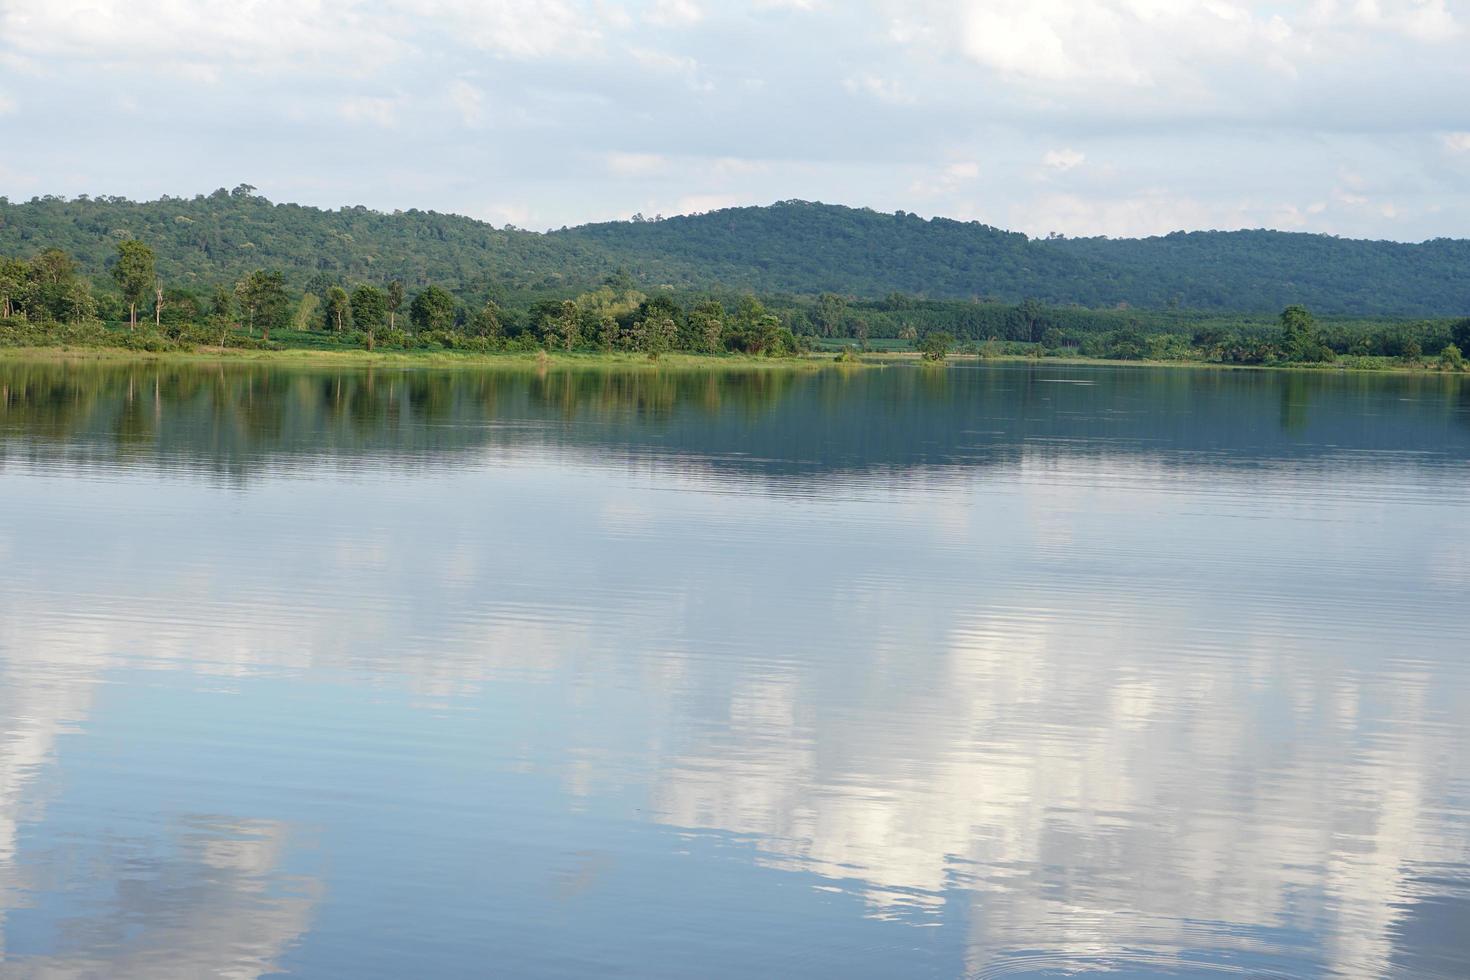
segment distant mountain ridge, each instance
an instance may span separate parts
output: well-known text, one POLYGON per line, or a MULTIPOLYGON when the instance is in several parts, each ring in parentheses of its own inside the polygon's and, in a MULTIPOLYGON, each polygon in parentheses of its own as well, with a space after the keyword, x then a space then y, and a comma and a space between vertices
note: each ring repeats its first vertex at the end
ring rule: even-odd
POLYGON ((0 254, 28 255, 52 245, 69 251, 92 276, 103 276, 120 237, 137 236, 158 250, 160 274, 176 285, 199 286, 236 279, 254 268, 281 268, 298 285, 317 272, 347 281, 437 282, 468 293, 492 288, 517 295, 561 294, 594 286, 613 274, 625 274, 644 288, 811 294, 830 292, 869 298, 900 292, 943 298, 1037 299, 1056 304, 1269 312, 1297 302, 1327 314, 1450 316, 1470 314, 1470 240, 1441 239, 1413 245, 1271 231, 1195 232, 1140 239, 1036 239, 977 223, 798 201, 658 220, 591 224, 544 234, 493 226, 470 218, 415 210, 385 214, 357 206, 332 210, 269 202, 244 184, 234 191, 137 203, 118 198, 41 198, 17 204, 0 199, 0 254))

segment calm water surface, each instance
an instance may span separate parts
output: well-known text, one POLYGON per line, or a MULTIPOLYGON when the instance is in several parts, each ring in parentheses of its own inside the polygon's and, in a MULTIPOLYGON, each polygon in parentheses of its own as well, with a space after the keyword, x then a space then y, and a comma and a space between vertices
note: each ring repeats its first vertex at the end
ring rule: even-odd
POLYGON ((1025 367, 792 374, 562 374, 0 365, 0 977, 972 977, 1069 974, 1465 977, 1470 974, 1470 385, 1451 379, 1025 367))

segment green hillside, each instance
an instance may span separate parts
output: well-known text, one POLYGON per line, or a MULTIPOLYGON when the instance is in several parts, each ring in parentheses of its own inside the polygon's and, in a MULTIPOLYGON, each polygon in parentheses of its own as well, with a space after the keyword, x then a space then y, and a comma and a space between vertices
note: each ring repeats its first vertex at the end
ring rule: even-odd
POLYGON ((1232 232, 1183 232, 1143 239, 1053 239, 1044 243, 1066 254, 1116 268, 1135 281, 1157 274, 1177 284, 1178 293, 1168 298, 1174 304, 1189 308, 1227 310, 1278 310, 1291 303, 1303 303, 1321 311, 1343 314, 1398 315, 1462 314, 1470 310, 1470 240, 1439 239, 1419 244, 1343 239, 1331 236, 1256 230, 1232 232))
POLYGON ((463 291, 494 290, 511 298, 566 294, 623 272, 638 286, 814 295, 825 291, 873 299, 897 292, 940 298, 1018 301, 1025 297, 1060 305, 1276 312, 1289 303, 1303 303, 1326 315, 1459 316, 1470 310, 1470 241, 1441 240, 1415 245, 1263 231, 1182 233, 1150 239, 1033 239, 984 225, 796 201, 663 220, 602 223, 545 234, 488 225, 465 217, 413 210, 388 214, 357 207, 330 210, 269 202, 244 185, 234 191, 137 203, 118 198, 41 198, 18 204, 0 199, 0 255, 28 255, 56 246, 77 257, 85 273, 102 277, 120 239, 137 236, 158 250, 160 274, 183 288, 235 281, 255 268, 279 268, 298 286, 318 272, 343 281, 438 283, 463 291))

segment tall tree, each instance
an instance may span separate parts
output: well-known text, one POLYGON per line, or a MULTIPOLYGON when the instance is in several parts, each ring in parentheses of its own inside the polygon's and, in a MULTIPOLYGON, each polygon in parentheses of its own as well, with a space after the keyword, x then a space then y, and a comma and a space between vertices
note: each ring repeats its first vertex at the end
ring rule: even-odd
POLYGON ((324 325, 327 330, 341 333, 353 324, 353 312, 348 293, 340 286, 333 285, 326 288, 323 318, 324 325))
POLYGON ((396 316, 401 309, 405 298, 405 288, 403 282, 398 279, 394 279, 387 285, 387 307, 390 329, 396 329, 396 316))
POLYGON ((283 324, 289 314, 290 300, 285 290, 283 273, 276 270, 256 270, 248 275, 237 284, 236 293, 242 312, 246 316, 247 332, 259 324, 262 330, 262 339, 268 342, 270 330, 283 324))
POLYGON ((499 306, 492 300, 487 300, 471 321, 471 330, 476 335, 497 341, 503 334, 503 326, 499 306))
POLYGON ((1043 328, 1046 309, 1043 304, 1033 298, 1026 298, 1017 308, 1017 312, 1021 320, 1023 335, 1022 339, 1033 343, 1039 340, 1043 328))
POLYGON ((356 328, 372 336, 385 325, 387 314, 387 296, 383 290, 370 285, 360 285, 353 290, 350 298, 353 322, 356 328))
POLYGON ((416 295, 410 307, 410 321, 417 331, 438 331, 452 328, 455 316, 455 302, 452 296, 440 287, 430 285, 416 295))
POLYGON ((77 264, 65 251, 49 247, 36 256, 29 264, 26 294, 28 315, 43 320, 71 321, 75 319, 74 288, 77 278, 77 264))
POLYGON ((559 304, 556 315, 546 320, 545 327, 548 342, 556 346, 560 346, 569 351, 578 345, 580 338, 580 312, 575 302, 568 300, 559 304))
POLYGON ((1451 342, 1463 352, 1470 351, 1470 317, 1457 321, 1451 328, 1451 342))
POLYGON ((1282 328, 1281 348, 1288 360, 1300 362, 1314 362, 1332 360, 1333 354, 1323 343, 1317 332, 1315 317, 1302 305, 1290 305, 1279 315, 1282 328))
MULTIPOLYGON (((129 320, 130 330, 136 330, 138 304, 146 301, 157 286, 155 253, 148 245, 136 239, 125 239, 117 244, 117 257, 112 269, 112 275, 129 307, 129 320)), ((160 291, 156 316, 161 309, 162 304, 160 291)))
POLYGON ((215 285, 211 299, 211 314, 227 321, 231 320, 235 311, 235 295, 226 285, 215 285))
POLYGON ((71 323, 78 323, 92 318, 96 315, 97 305, 89 284, 86 280, 78 278, 66 285, 64 295, 64 319, 71 323))
POLYGON ((723 337, 725 325, 725 309, 718 301, 710 300, 698 304, 689 314, 689 320, 693 330, 696 342, 703 351, 713 353, 723 350, 723 337))
POLYGON ((672 317, 662 312, 657 312, 640 321, 635 329, 635 338, 639 351, 648 354, 650 359, 657 360, 660 355, 673 347, 677 336, 677 325, 672 317))
POLYGON ((840 335, 847 305, 847 300, 838 295, 829 292, 821 294, 812 312, 812 319, 822 337, 832 337, 840 335))
POLYGON ((9 318, 16 315, 21 304, 28 279, 29 268, 26 262, 14 258, 0 257, 0 318, 9 318))

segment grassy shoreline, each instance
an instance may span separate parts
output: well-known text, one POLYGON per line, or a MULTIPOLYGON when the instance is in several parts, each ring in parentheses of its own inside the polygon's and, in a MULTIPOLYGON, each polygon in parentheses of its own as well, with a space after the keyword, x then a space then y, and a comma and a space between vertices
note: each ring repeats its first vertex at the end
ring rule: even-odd
MULTIPOLYGON (((826 368, 879 368, 890 365, 925 365, 918 352, 874 351, 855 361, 838 362, 832 352, 822 351, 798 357, 772 358, 742 354, 669 353, 654 361, 641 354, 620 352, 503 352, 491 353, 439 350, 380 351, 291 348, 280 350, 204 347, 189 351, 150 352, 108 347, 27 346, 0 348, 0 361, 98 363, 239 364, 278 364, 283 366, 507 369, 726 370, 814 370, 826 368)), ((1074 367, 1181 368, 1194 370, 1292 372, 1320 374, 1375 374, 1467 376, 1444 370, 1434 363, 1407 364, 1388 358, 1374 358, 1372 363, 1338 361, 1320 364, 1249 365, 1195 360, 1123 360, 1083 357, 976 356, 953 354, 942 365, 954 366, 992 364, 1074 367)))
POLYGON ((666 354, 654 361, 643 355, 628 353, 533 352, 495 353, 448 351, 388 351, 299 349, 267 350, 204 347, 189 351, 153 352, 101 347, 0 347, 0 361, 34 361, 136 363, 264 364, 334 367, 508 368, 534 370, 545 368, 615 368, 619 370, 702 369, 753 370, 810 370, 836 364, 832 357, 770 358, 742 354, 706 355, 679 353, 666 354))
MULTIPOLYGON (((1198 370, 1261 372, 1303 372, 1317 374, 1353 375, 1360 374, 1392 374, 1424 376, 1470 377, 1466 373, 1447 371, 1428 361, 1407 365, 1392 358, 1371 358, 1368 364, 1342 360, 1323 363, 1245 364, 1190 359, 1174 360, 1139 359, 1129 360, 1076 356, 1062 357, 1048 356, 1039 358, 1016 354, 981 357, 971 354, 952 354, 943 363, 947 365, 1022 364, 1041 366, 1091 366, 1137 368, 1184 368, 1198 370)), ((920 353, 909 351, 879 351, 863 355, 861 363, 923 364, 920 353)))

